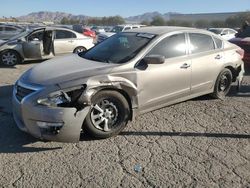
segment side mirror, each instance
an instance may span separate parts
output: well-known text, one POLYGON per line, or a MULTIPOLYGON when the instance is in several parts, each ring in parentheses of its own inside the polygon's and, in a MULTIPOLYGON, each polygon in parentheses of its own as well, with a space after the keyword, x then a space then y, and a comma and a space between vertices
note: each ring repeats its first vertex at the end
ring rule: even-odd
POLYGON ((150 55, 145 57, 141 60, 147 64, 163 64, 165 61, 165 57, 161 55, 150 55))

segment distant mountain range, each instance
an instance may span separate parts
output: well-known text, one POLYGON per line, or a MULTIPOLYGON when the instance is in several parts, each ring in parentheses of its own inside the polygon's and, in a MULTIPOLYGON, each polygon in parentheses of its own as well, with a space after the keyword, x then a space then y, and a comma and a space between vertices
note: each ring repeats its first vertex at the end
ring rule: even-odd
MULTIPOLYGON (((233 16, 241 12, 218 13, 211 13, 191 14, 183 14, 170 12, 168 13, 162 14, 158 12, 149 12, 144 14, 130 17, 124 18, 127 23, 140 23, 143 21, 152 21, 152 19, 156 16, 160 16, 164 18, 166 20, 176 20, 189 21, 206 20, 211 21, 215 20, 219 20, 223 21, 227 19, 228 17, 233 16)), ((72 19, 85 20, 92 17, 90 17, 85 15, 75 15, 67 13, 61 12, 54 12, 40 11, 42 12, 37 12, 31 13, 27 15, 18 17, 16 18, 20 21, 27 21, 38 22, 51 21, 57 23, 61 21, 63 17, 67 17, 68 19, 72 19)))
POLYGON ((69 19, 71 19, 84 20, 89 18, 89 16, 83 15, 73 15, 68 13, 60 12, 52 12, 43 11, 39 12, 34 12, 27 15, 21 16, 16 18, 20 21, 37 22, 41 22, 48 21, 58 23, 65 17, 69 19))
POLYGON ((228 18, 235 15, 240 13, 241 12, 236 12, 218 13, 208 13, 190 14, 184 14, 171 12, 163 14, 162 14, 158 12, 152 12, 150 13, 146 13, 141 15, 135 16, 133 16, 126 18, 126 21, 129 22, 134 23, 132 22, 137 22, 139 23, 143 21, 152 21, 152 20, 155 16, 159 16, 165 19, 166 21, 171 20, 190 21, 204 20, 211 21, 217 20, 220 21, 224 21, 228 18))

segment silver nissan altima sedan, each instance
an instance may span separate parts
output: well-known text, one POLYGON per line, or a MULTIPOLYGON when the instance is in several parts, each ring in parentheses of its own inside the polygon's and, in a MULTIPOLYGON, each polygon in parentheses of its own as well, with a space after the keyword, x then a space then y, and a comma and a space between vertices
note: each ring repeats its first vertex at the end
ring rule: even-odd
POLYGON ((66 142, 78 142, 81 131, 85 131, 98 138, 106 138, 116 135, 123 130, 127 123, 137 115, 206 94, 210 94, 216 98, 223 99, 230 90, 231 83, 236 81, 240 84, 244 71, 242 58, 245 52, 240 48, 224 40, 218 36, 208 31, 189 28, 175 27, 145 27, 116 34, 89 50, 81 53, 56 58, 40 64, 32 68, 22 75, 15 85, 13 93, 13 113, 15 121, 20 129, 42 139, 66 142))

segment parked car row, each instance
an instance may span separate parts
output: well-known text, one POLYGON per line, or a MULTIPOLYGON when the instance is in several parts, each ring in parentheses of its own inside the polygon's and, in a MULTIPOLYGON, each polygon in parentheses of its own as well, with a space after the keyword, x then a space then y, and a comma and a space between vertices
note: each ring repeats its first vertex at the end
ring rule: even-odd
MULTIPOLYGON (((90 41, 97 44, 103 41, 109 37, 117 33, 126 31, 146 26, 144 25, 118 25, 114 27, 101 27, 97 26, 89 27, 84 27, 81 25, 66 26, 62 25, 55 27, 54 26, 55 30, 63 30, 65 31, 60 33, 69 33, 62 38, 60 38, 60 43, 58 37, 55 31, 51 33, 51 40, 45 38, 48 38, 47 33, 51 32, 45 32, 40 37, 34 39, 33 41, 29 39, 27 41, 27 36, 38 29, 46 28, 44 27, 39 27, 39 25, 31 25, 24 27, 19 26, 15 25, 5 24, 0 24, 0 63, 8 66, 12 66, 26 60, 48 59, 57 55, 67 53, 76 52, 80 52, 88 49, 93 46, 90 41), (48 46, 48 40, 52 42, 48 46), (29 45, 24 42, 26 40, 29 45), (58 47, 58 45, 65 47, 58 47), (70 30, 71 27, 74 31, 70 30), (111 32, 105 32, 109 30, 111 32), (10 40, 7 43, 6 40, 10 40), (90 36, 92 40, 89 39, 90 36)), ((236 44, 243 48, 245 52, 244 60, 246 63, 250 61, 249 52, 249 42, 246 36, 250 34, 240 34, 243 35, 236 38, 235 39, 235 35, 239 36, 238 35, 237 31, 229 28, 209 28, 208 30, 231 42, 236 44)))
POLYGON ((141 27, 145 27, 145 25, 118 25, 114 27, 113 27, 111 31, 109 32, 105 32, 101 33, 98 35, 97 36, 96 43, 99 43, 103 41, 109 37, 117 33, 125 31, 132 29, 140 28, 141 27))

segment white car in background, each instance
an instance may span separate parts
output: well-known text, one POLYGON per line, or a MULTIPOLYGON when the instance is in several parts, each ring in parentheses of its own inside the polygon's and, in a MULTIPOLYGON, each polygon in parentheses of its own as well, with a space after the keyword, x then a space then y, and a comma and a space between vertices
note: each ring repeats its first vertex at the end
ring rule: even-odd
POLYGON ((69 29, 56 27, 43 27, 39 28, 36 28, 32 30, 26 31, 12 38, 7 41, 0 44, 0 64, 7 66, 13 66, 22 62, 23 61, 38 60, 49 59, 59 55, 70 53, 79 53, 86 50, 90 49, 94 46, 93 42, 93 38, 84 36, 84 35, 69 29))
POLYGON ((229 40, 235 37, 235 35, 237 32, 236 30, 229 28, 209 28, 208 30, 218 35, 219 35, 226 40, 229 40))
POLYGON ((140 28, 141 27, 145 27, 145 25, 118 25, 114 27, 113 28, 110 32, 101 33, 97 35, 96 43, 99 43, 103 41, 109 37, 110 37, 115 34, 121 32, 132 29, 140 28))

